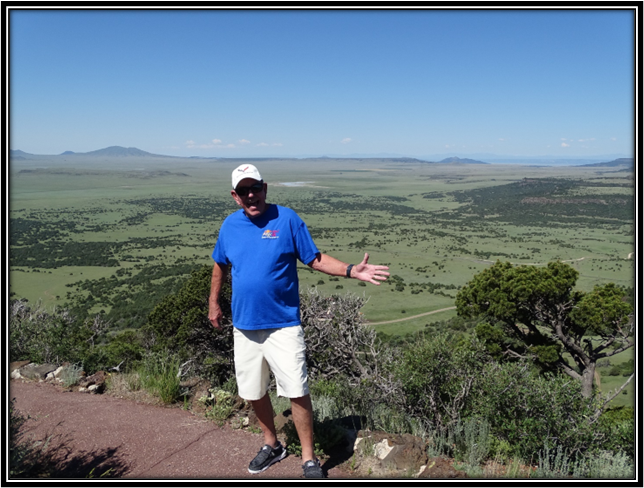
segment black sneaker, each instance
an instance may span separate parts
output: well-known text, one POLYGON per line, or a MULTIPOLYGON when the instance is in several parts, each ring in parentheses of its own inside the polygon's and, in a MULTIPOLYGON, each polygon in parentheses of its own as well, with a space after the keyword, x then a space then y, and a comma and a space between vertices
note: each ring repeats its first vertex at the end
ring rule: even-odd
POLYGON ((286 457, 287 453, 286 449, 278 441, 278 445, 275 449, 268 445, 264 445, 260 450, 255 458, 251 462, 248 469, 251 474, 256 474, 262 472, 274 463, 279 461, 286 457))
POLYGON ((323 472, 318 460, 316 459, 305 462, 302 466, 304 473, 304 478, 324 478, 323 472))

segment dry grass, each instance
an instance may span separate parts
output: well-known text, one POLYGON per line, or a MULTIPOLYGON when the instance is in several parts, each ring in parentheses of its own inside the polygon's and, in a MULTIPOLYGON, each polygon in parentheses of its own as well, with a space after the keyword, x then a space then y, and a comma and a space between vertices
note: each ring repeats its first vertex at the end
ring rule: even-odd
POLYGON ((161 400, 142 388, 138 373, 111 373, 108 377, 106 384, 107 387, 105 393, 112 396, 147 404, 156 405, 162 405, 161 400))

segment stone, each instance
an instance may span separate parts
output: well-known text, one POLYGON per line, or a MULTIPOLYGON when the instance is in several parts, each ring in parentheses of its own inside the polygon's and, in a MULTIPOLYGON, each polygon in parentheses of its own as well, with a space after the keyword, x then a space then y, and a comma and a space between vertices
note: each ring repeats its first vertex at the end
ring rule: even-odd
POLYGON ((382 461, 386 464, 393 465, 396 469, 403 470, 413 470, 417 472, 421 466, 425 465, 428 460, 426 443, 420 438, 409 434, 405 434, 394 440, 394 444, 388 454, 382 461))
POLYGON ((97 393, 102 393, 105 388, 105 384, 106 374, 102 371, 98 371, 98 372, 88 377, 84 377, 79 380, 78 384, 81 388, 85 388, 89 390, 89 386, 96 386, 92 390, 92 392, 97 393))
POLYGON ((20 375, 25 378, 33 380, 44 380, 49 373, 57 369, 58 366, 53 364, 44 364, 40 365, 32 363, 30 363, 25 366, 19 368, 20 375))
POLYGON ((192 388, 198 385, 202 381, 200 378, 196 377, 192 377, 187 379, 180 382, 180 387, 185 388, 192 388))
POLYGON ((360 430, 357 435, 353 450, 364 458, 372 457, 378 464, 369 463, 371 468, 384 476, 389 476, 396 473, 403 476, 407 476, 411 473, 417 477, 422 471, 422 467, 427 465, 428 460, 426 443, 422 438, 408 434, 400 435, 387 433, 379 431, 366 431, 360 430))
POLYGON ((31 361, 26 360, 24 361, 19 361, 11 362, 9 366, 11 374, 15 371, 17 371, 21 368, 31 363, 31 361))

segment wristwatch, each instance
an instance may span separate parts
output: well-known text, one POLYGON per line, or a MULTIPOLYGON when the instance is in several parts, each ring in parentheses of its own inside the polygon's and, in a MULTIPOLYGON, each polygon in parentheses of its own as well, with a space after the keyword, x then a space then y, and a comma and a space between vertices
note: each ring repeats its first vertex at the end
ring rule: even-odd
POLYGON ((346 274, 347 278, 351 278, 351 271, 354 265, 353 264, 349 264, 346 269, 346 274))

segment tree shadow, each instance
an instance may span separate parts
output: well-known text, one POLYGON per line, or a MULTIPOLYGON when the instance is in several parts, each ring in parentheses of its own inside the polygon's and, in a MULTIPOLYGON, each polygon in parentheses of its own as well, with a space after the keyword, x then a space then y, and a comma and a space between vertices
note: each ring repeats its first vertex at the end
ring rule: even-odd
POLYGON ((354 415, 335 420, 335 422, 342 427, 346 431, 346 435, 342 442, 325 453, 328 458, 321 467, 326 474, 330 470, 345 463, 351 459, 354 453, 354 445, 357 433, 362 429, 365 418, 354 415))
POLYGON ((40 439, 21 437, 18 448, 23 454, 16 459, 12 468, 13 478, 109 478, 119 478, 126 474, 130 468, 129 464, 119 454, 120 447, 105 448, 95 451, 79 451, 72 448, 72 440, 69 434, 54 434, 48 433, 40 439))

